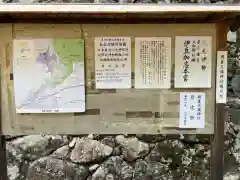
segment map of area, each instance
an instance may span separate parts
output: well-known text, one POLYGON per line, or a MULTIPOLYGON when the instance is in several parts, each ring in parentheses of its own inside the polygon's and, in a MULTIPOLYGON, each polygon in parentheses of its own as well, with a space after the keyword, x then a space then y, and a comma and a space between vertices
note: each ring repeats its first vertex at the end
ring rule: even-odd
POLYGON ((18 39, 13 41, 13 62, 14 82, 15 104, 17 113, 49 113, 85 112, 85 90, 84 83, 85 85, 84 70, 84 41, 81 39, 30 39, 26 40, 18 39))

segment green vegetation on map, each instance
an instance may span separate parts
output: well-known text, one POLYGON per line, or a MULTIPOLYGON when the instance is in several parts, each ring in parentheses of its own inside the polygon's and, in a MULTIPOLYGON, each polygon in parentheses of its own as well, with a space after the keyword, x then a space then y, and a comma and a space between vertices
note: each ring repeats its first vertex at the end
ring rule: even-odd
POLYGON ((80 39, 53 39, 53 44, 55 51, 57 55, 60 59, 60 62, 68 69, 68 73, 71 73, 73 69, 73 68, 72 64, 75 62, 84 62, 84 40, 80 39))

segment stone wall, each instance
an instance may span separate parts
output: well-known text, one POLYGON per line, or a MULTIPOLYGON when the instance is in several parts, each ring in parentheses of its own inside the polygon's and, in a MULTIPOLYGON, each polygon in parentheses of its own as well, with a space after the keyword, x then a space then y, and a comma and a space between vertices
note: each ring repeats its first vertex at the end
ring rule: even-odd
MULTIPOLYGON (((127 136, 121 135, 111 136, 91 135, 81 137, 65 136, 36 135, 21 137, 9 142, 7 146, 8 169, 9 179, 14 180, 91 180, 170 180, 174 179, 179 180, 195 179, 200 180, 204 180, 209 178, 210 147, 211 141, 209 136, 204 136, 190 135, 192 136, 177 135, 165 137, 166 136, 153 136, 145 135, 127 136)), ((227 158, 234 160, 233 154, 227 154, 227 158)))

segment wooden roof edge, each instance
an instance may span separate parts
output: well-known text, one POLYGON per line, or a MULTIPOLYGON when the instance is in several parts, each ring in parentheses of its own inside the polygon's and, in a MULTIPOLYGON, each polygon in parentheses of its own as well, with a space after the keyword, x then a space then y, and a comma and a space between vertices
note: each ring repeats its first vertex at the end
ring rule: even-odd
POLYGON ((240 14, 240 5, 226 5, 218 4, 214 5, 210 4, 155 4, 98 4, 69 4, 64 3, 60 4, 25 4, 27 5, 21 4, 1 4, 0 9, 0 14, 17 13, 35 13, 39 14, 44 13, 81 13, 85 14, 100 13, 105 13, 103 14, 112 13, 118 13, 122 14, 135 13, 153 13, 160 14, 169 13, 176 13, 180 14, 191 13, 238 13, 240 14))
POLYGON ((240 23, 239 22, 240 16, 238 17, 234 20, 229 23, 230 28, 228 29, 232 32, 236 32, 240 27, 240 23))

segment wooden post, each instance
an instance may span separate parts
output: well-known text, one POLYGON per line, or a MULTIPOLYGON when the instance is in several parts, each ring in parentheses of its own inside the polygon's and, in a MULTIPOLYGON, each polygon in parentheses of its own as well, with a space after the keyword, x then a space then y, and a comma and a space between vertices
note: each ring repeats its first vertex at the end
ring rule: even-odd
POLYGON ((240 52, 240 27, 236 32, 236 42, 237 52, 240 52))
MULTIPOLYGON (((223 180, 224 170, 223 171, 224 165, 224 135, 225 135, 224 131, 225 125, 225 121, 227 117, 226 108, 225 110, 226 105, 224 104, 216 104, 215 111, 215 121, 214 126, 215 124, 214 131, 214 139, 212 153, 212 159, 211 176, 211 180, 223 180)), ((217 36, 217 51, 223 50, 222 51, 228 50, 227 49, 227 39, 228 27, 227 23, 222 23, 216 24, 217 36)))
POLYGON ((0 135, 0 180, 5 180, 9 179, 7 177, 7 167, 6 152, 6 148, 5 137, 2 135, 0 135))
MULTIPOLYGON (((5 137, 6 136, 2 135, 2 112, 1 103, 0 106, 0 180, 6 180, 8 179, 7 174, 7 166, 6 149, 6 144, 5 137)), ((2 102, 1 95, 2 95, 1 92, 1 79, 0 82, 0 102, 2 102)), ((0 75, 1 73, 1 65, 0 67, 0 75)))

